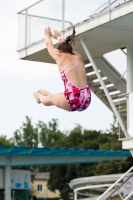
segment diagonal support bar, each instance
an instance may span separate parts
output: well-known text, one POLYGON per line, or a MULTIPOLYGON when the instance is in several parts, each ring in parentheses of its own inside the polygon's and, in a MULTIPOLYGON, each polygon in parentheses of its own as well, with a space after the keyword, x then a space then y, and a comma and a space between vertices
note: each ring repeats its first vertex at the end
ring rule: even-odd
POLYGON ((131 198, 133 195, 133 191, 124 199, 125 200, 131 200, 131 198))
POLYGON ((81 43, 86 54, 88 58, 92 64, 92 65, 97 76, 102 86, 104 91, 111 106, 113 111, 115 114, 122 129, 126 137, 129 137, 125 127, 121 118, 117 110, 115 104, 114 106, 114 102, 113 102, 107 89, 98 70, 95 62, 92 56, 91 55, 91 54, 85 43, 83 39, 80 39, 81 43))

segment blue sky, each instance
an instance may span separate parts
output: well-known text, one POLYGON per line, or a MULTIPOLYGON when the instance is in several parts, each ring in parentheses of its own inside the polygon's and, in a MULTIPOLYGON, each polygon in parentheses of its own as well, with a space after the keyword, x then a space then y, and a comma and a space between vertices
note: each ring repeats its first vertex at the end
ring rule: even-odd
MULTIPOLYGON (((86 111, 82 112, 70 113, 59 109, 54 107, 45 107, 45 106, 36 104, 35 100, 33 97, 33 92, 39 89, 46 89, 54 93, 58 92, 63 91, 63 85, 56 65, 20 60, 19 55, 16 51, 18 44, 17 45, 18 37, 18 18, 16 13, 24 8, 37 1, 29 0, 22 0, 24 1, 18 0, 5 0, 0 2, 0 25, 1 29, 0 38, 0 87, 1 91, 0 106, 0 134, 7 135, 8 138, 12 136, 14 131, 19 128, 24 120, 26 115, 31 118, 35 124, 38 120, 42 120, 46 123, 53 118, 58 118, 60 123, 58 127, 62 130, 69 130, 73 128, 75 124, 80 124, 84 128, 88 129, 105 130, 110 128, 110 124, 113 120, 113 115, 107 107, 92 93, 92 102, 90 106, 86 111)), ((72 20, 74 23, 82 20, 87 18, 91 13, 105 1, 102 0, 93 0, 93 2, 90 0, 83 0, 82 3, 78 0, 72 0, 74 1, 67 0, 66 11, 66 20, 72 20), (73 18, 71 19, 71 15, 73 18)), ((114 51, 116 52, 111 53, 106 56, 117 69, 122 73, 124 72, 126 64, 126 60, 125 55, 118 51, 114 51)), ((45 4, 44 9, 45 13, 44 16, 52 16, 53 8, 45 9, 45 4)), ((59 10, 58 2, 62 0, 57 0, 57 9, 54 5, 54 9, 59 10)), ((41 35, 43 36, 43 29, 41 35)), ((48 0, 45 0, 46 2, 47 4, 48 0)), ((43 7, 41 5, 41 10, 43 7)), ((61 16, 59 14, 58 18, 61 16)))

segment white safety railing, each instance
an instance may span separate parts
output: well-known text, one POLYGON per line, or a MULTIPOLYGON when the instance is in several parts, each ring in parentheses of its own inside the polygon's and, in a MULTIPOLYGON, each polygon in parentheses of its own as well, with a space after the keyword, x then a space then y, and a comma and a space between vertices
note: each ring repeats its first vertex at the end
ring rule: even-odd
POLYGON ((45 19, 46 20, 54 21, 62 23, 62 27, 61 31, 63 32, 65 28, 65 23, 68 23, 70 27, 74 25, 73 24, 71 21, 66 21, 65 18, 65 0, 62 0, 62 19, 60 19, 49 17, 41 16, 39 15, 29 14, 29 9, 33 8, 35 6, 41 2, 45 0, 39 0, 39 1, 29 6, 22 10, 17 13, 19 15, 24 16, 25 20, 24 25, 25 34, 24 32, 24 42, 23 46, 25 49, 32 44, 31 41, 31 18, 45 19))
POLYGON ((97 14, 107 11, 109 11, 115 7, 120 5, 121 4, 125 3, 129 1, 132 1, 130 0, 109 0, 107 1, 95 10, 91 16, 92 17, 96 15, 97 14))
POLYGON ((113 4, 117 2, 118 2, 119 5, 119 0, 115 0, 113 1, 109 0, 103 4, 94 11, 94 14, 103 12, 107 10, 110 10, 113 4))
MULTIPOLYGON (((73 24, 70 20, 65 20, 65 14, 67 15, 68 15, 67 11, 66 14, 65 11, 67 8, 67 1, 63 0, 60 0, 60 4, 58 1, 58 5, 56 9, 55 8, 56 4, 55 3, 53 8, 54 8, 52 13, 51 13, 52 17, 42 16, 43 14, 41 15, 37 6, 44 2, 44 5, 46 2, 47 6, 43 5, 41 8, 44 14, 44 10, 46 14, 50 13, 45 11, 49 11, 51 12, 51 8, 48 4, 50 3, 50 0, 44 1, 46 0, 40 0, 35 3, 29 6, 17 13, 19 17, 19 21, 21 21, 21 25, 19 22, 19 36, 18 49, 20 50, 25 48, 25 49, 32 44, 39 41, 43 39, 42 35, 40 36, 42 28, 49 25, 50 26, 54 26, 51 28, 60 30, 62 33, 62 37, 64 34, 64 29, 65 29, 74 25, 73 24), (61 15, 59 18, 54 16, 55 12, 59 17, 59 12, 61 15), (38 11, 36 15, 33 11, 31 14, 31 10, 38 11)), ((128 0, 109 0, 106 2, 94 11, 94 14, 89 17, 93 17, 98 14, 105 11, 109 11, 110 16, 110 12, 114 7, 126 2, 126 1, 130 1, 128 0)), ((75 22, 78 23, 79 21, 75 22)), ((69 18, 71 21, 70 17, 69 18)))
POLYGON ((129 173, 133 170, 133 167, 132 167, 123 175, 110 187, 96 200, 101 200, 110 198, 114 192, 116 191, 123 185, 132 177, 133 177, 133 173, 129 173), (116 189, 113 191, 113 193, 109 194, 110 191, 112 191, 112 189, 116 189), (121 183, 121 184, 119 187, 118 184, 121 183))
POLYGON ((131 197, 133 197, 133 191, 124 199, 125 200, 131 200, 131 197))
MULTIPOLYGON (((110 184, 101 184, 99 185, 91 185, 77 188, 74 190, 74 200, 77 200, 78 198, 78 193, 80 195, 79 191, 85 190, 89 190, 90 189, 91 190, 101 188, 105 188, 105 189, 109 187, 110 186, 112 185, 110 184)), ((82 195, 82 194, 81 193, 81 195, 82 195)))

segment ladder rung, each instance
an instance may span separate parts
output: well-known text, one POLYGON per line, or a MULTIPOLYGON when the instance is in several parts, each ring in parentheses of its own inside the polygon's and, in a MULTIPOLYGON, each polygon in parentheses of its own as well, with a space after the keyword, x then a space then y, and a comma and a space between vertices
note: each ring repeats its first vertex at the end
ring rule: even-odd
POLYGON ((118 99, 119 101, 120 99, 119 95, 123 93, 117 93, 119 94, 115 94, 111 95, 111 98, 114 100, 118 99))
POLYGON ((117 106, 121 106, 125 104, 126 106, 127 102, 128 101, 124 100, 122 101, 115 102, 113 103, 117 106))
POLYGON ((87 67, 85 69, 86 73, 94 72, 94 70, 92 66, 87 67))
MULTIPOLYGON (((119 90, 114 86, 112 86, 107 88, 108 90, 108 92, 114 92, 119 90)), ((96 94, 103 93, 104 93, 104 90, 100 88, 96 89, 95 93, 96 91, 96 94)))
POLYGON ((112 87, 108 87, 107 90, 110 92, 114 92, 119 90, 114 86, 110 86, 112 87))
MULTIPOLYGON (((95 87, 97 86, 98 87, 102 86, 101 85, 99 81, 95 82, 90 83, 90 86, 95 87)), ((103 80, 106 86, 107 85, 111 84, 111 82, 107 79, 105 80, 103 80)))
POLYGON ((117 112, 122 113, 127 111, 127 108, 125 107, 117 110, 119 111, 117 112))
MULTIPOLYGON (((93 80, 97 80, 98 78, 96 74, 91 74, 93 75, 87 75, 87 79, 89 82, 93 80)), ((101 72, 100 73, 102 77, 105 77, 101 72)))

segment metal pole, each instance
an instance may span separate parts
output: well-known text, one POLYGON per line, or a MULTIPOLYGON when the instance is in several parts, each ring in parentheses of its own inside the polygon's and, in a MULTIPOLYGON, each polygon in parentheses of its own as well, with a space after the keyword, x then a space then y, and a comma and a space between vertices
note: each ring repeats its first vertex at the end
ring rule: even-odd
MULTIPOLYGON (((133 48, 132 46, 128 46, 130 47, 127 47, 127 93, 129 93, 127 100, 127 126, 129 130, 130 128, 131 129, 133 121, 132 121, 133 119, 133 115, 131 118, 130 113, 133 109, 133 101, 130 101, 131 103, 129 104, 129 98, 131 98, 131 94, 133 91, 133 48)), ((130 130, 130 136, 132 136, 133 138, 133 129, 132 131, 130 130)))
POLYGON ((14 195, 15 191, 13 189, 13 200, 15 200, 14 197, 14 195))
POLYGON ((94 60, 91 55, 88 48, 87 48, 86 44, 85 44, 83 39, 80 39, 82 45, 85 51, 88 58, 92 64, 92 65, 97 76, 102 86, 104 91, 111 106, 113 111, 115 114, 122 129, 126 137, 129 137, 125 127, 121 118, 115 106, 113 101, 112 100, 106 87, 103 80, 102 79, 102 78, 98 70, 94 60))
POLYGON ((109 20, 111 20, 111 11, 110 13, 111 9, 111 4, 110 0, 108 0, 108 10, 109 16, 109 20))
POLYGON ((74 200, 77 200, 77 191, 74 191, 74 200))
POLYGON ((127 47, 127 93, 129 93, 133 92, 133 47, 127 47))
POLYGON ((31 32, 31 16, 29 16, 29 46, 30 44, 31 32))
POLYGON ((28 18, 28 9, 26 9, 25 22, 25 44, 26 54, 27 56, 27 32, 28 18))
POLYGON ((7 157, 6 160, 5 175, 5 198, 3 199, 7 200, 10 200, 11 196, 11 158, 9 157, 7 157))
POLYGON ((64 24, 65 20, 65 0, 62 0, 62 25, 63 37, 64 39, 64 34, 65 22, 64 24))
POLYGON ((111 7, 110 0, 108 0, 108 11, 110 11, 111 7))

